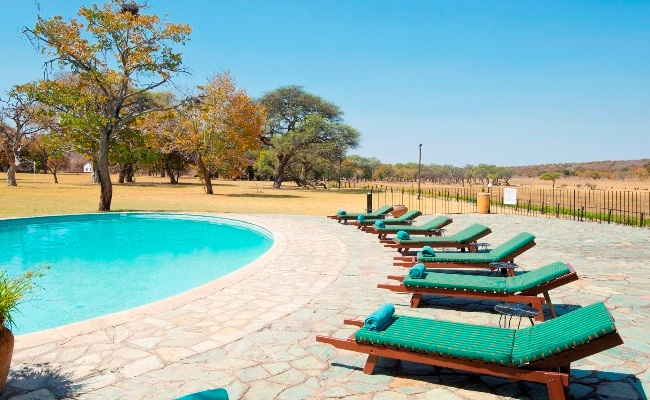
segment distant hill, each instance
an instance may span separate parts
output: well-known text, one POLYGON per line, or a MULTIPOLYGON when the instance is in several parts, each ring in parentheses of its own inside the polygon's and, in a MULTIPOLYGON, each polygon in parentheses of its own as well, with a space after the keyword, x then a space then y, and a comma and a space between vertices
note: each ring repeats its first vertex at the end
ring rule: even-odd
POLYGON ((643 159, 639 160, 628 160, 612 161, 612 160, 575 163, 543 164, 538 165, 520 166, 509 167, 515 171, 515 176, 524 177, 535 177, 540 175, 545 172, 558 172, 566 176, 573 176, 597 179, 602 178, 618 179, 646 175, 650 174, 650 159, 643 159))

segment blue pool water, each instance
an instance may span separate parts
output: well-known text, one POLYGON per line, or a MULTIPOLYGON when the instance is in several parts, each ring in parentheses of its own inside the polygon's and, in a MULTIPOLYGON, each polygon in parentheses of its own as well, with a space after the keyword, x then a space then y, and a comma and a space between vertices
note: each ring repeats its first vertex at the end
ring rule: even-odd
POLYGON ((207 216, 153 213, 124 213, 120 214, 94 214, 0 220, 0 242, 3 250, 0 254, 0 270, 8 270, 10 277, 39 266, 51 266, 37 282, 39 286, 26 302, 19 305, 19 312, 14 312, 15 334, 22 334, 67 324, 131 308, 169 297, 220 277, 249 263, 263 254, 272 244, 271 234, 257 227, 240 222, 207 216))

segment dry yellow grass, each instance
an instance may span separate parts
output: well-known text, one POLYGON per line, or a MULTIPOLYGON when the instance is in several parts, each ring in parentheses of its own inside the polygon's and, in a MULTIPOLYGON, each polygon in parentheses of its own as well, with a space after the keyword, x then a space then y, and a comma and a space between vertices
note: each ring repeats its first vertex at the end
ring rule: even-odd
MULTIPOLYGON (((364 190, 308 189, 301 189, 290 183, 278 190, 272 188, 272 182, 260 182, 217 180, 214 187, 215 195, 206 195, 203 186, 197 179, 185 178, 177 185, 171 185, 167 178, 137 176, 134 184, 114 184, 113 194, 112 211, 186 211, 191 212, 331 215, 339 209, 350 211, 364 211, 366 196, 364 190)), ((18 186, 12 188, 0 183, 0 196, 3 205, 0 209, 0 217, 9 217, 96 212, 99 202, 99 185, 91 184, 89 174, 59 174, 59 184, 54 184, 51 175, 22 173, 17 176, 18 186)))

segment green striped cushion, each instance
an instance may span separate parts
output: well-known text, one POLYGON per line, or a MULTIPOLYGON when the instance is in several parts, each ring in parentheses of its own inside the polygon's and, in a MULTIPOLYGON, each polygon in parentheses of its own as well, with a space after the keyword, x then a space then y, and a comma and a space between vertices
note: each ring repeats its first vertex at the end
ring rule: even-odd
POLYGON ((396 223, 407 221, 415 218, 422 213, 417 210, 412 210, 401 216, 397 218, 388 218, 384 219, 376 218, 367 218, 363 221, 357 221, 361 224, 371 224, 378 220, 382 220, 385 224, 396 223))
POLYGON ((542 267, 507 279, 506 286, 506 293, 515 293, 523 291, 551 281, 561 276, 569 274, 571 271, 563 262, 556 262, 542 267))
POLYGON ((414 279, 407 275, 402 283, 407 287, 417 287, 432 288, 466 290, 497 293, 505 293, 507 284, 506 281, 511 278, 488 276, 483 276, 460 274, 432 272, 426 272, 422 279, 414 279))
POLYGON ((489 253, 476 253, 454 252, 437 252, 432 256, 423 256, 421 252, 417 252, 417 258, 418 262, 448 262, 471 263, 486 263, 499 261, 489 253))
POLYGON ((532 242, 535 238, 535 236, 531 234, 526 232, 522 232, 508 241, 493 249, 488 253, 496 259, 501 259, 506 257, 511 253, 532 242))
POLYGON ((452 235, 448 236, 448 239, 462 243, 469 242, 480 236, 490 229, 488 227, 480 224, 474 224, 452 235))
POLYGON ((394 316, 394 321, 386 330, 378 332, 362 328, 357 331, 355 335, 357 342, 384 346, 405 349, 415 352, 462 358, 506 365, 511 364, 511 353, 515 330, 501 328, 427 319, 407 316, 394 316))
POLYGON ((587 343, 603 335, 615 332, 616 328, 612 317, 603 303, 597 303, 578 309, 562 316, 524 329, 516 330, 512 354, 513 364, 520 366, 587 343))
POLYGON ((438 228, 446 224, 450 219, 444 216, 439 216, 426 223, 419 225, 409 225, 387 226, 384 228, 375 228, 379 231, 386 231, 403 230, 409 232, 423 232, 438 228))
POLYGON ((406 240, 395 238, 394 240, 401 244, 406 243, 428 245, 435 247, 436 243, 448 243, 450 242, 465 243, 473 241, 477 237, 481 236, 486 231, 490 229, 488 227, 478 224, 473 224, 473 225, 462 230, 452 235, 444 237, 431 237, 413 238, 406 240))
POLYGON ((344 215, 338 215, 336 216, 342 219, 357 219, 359 215, 363 215, 366 217, 370 217, 370 218, 378 216, 390 212, 393 208, 393 207, 389 205, 385 205, 369 213, 347 213, 344 215))

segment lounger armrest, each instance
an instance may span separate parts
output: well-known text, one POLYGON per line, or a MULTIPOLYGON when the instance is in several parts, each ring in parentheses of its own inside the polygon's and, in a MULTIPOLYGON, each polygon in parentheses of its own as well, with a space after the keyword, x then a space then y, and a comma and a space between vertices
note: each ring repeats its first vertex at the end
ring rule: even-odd
POLYGON ((351 325, 359 327, 363 327, 365 323, 364 320, 349 319, 345 319, 344 322, 345 325, 351 325))
POLYGON ((576 271, 570 264, 566 263, 565 264, 567 267, 571 272, 572 273, 576 273, 576 271))
POLYGON ((405 276, 395 275, 389 275, 388 274, 387 279, 392 280, 396 280, 402 282, 404 280, 405 276))

